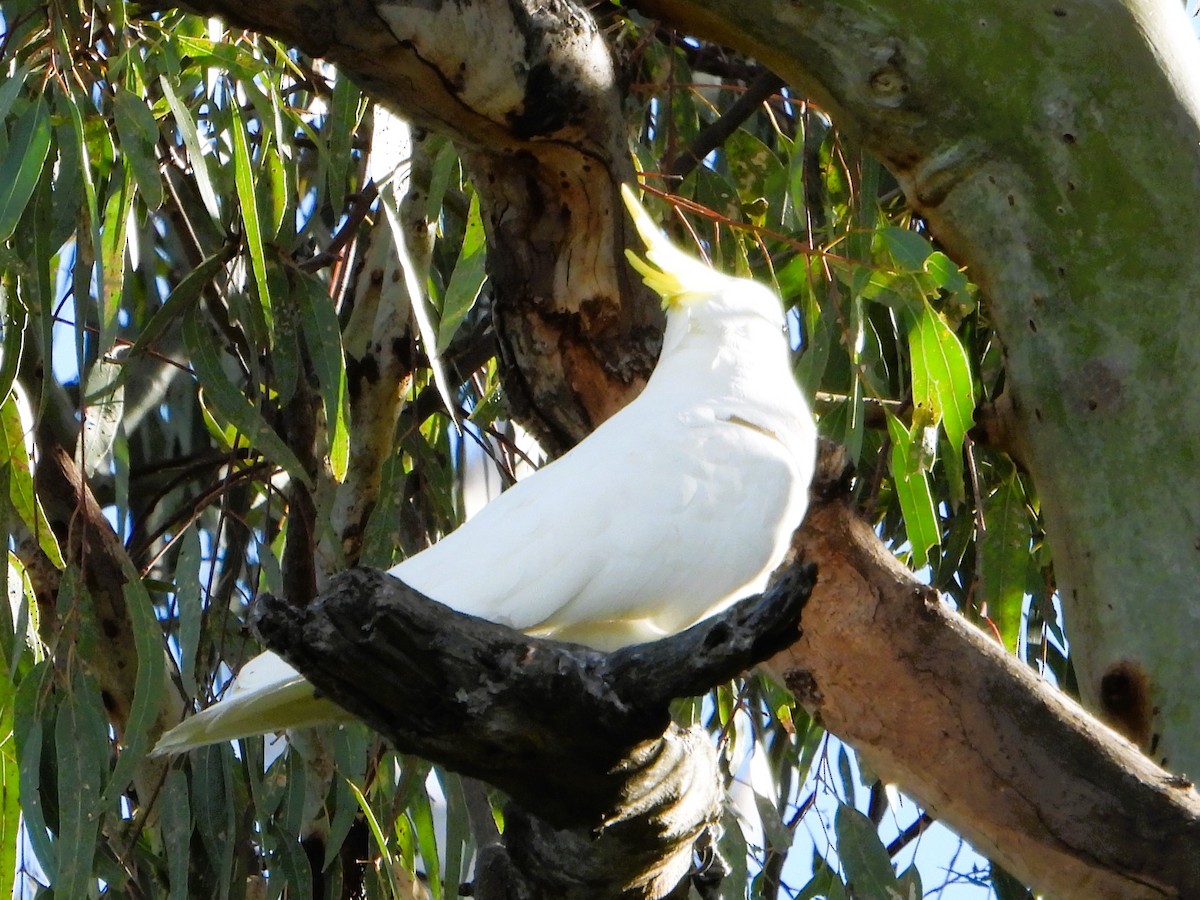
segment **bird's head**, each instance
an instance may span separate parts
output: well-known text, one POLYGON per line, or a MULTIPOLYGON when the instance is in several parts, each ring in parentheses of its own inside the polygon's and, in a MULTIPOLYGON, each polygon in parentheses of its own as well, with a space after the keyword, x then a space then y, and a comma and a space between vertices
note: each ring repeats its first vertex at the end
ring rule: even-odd
POLYGON ((773 327, 782 329, 784 323, 781 305, 774 293, 751 279, 732 277, 716 271, 710 266, 677 248, 655 224, 628 185, 621 185, 622 196, 633 221, 646 247, 644 259, 627 248, 626 255, 630 263, 642 276, 645 284, 661 296, 664 309, 669 313, 689 312, 690 316, 712 319, 727 319, 740 318, 764 321, 773 327))

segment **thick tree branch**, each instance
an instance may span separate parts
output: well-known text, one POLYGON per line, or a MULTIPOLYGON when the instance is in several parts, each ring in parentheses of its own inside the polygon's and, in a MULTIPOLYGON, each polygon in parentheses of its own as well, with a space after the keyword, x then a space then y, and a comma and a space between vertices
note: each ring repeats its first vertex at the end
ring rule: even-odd
POLYGON ((420 755, 503 788, 519 807, 508 813, 504 842, 516 870, 534 897, 563 898, 666 897, 689 869, 693 843, 719 815, 720 796, 716 762, 706 735, 671 724, 667 706, 674 698, 702 693, 795 640, 799 613, 813 582, 812 567, 794 567, 772 590, 671 638, 606 654, 575 645, 531 638, 502 626, 460 614, 407 588, 401 581, 374 570, 352 569, 334 578, 328 590, 305 610, 267 596, 256 607, 256 624, 265 642, 296 665, 320 690, 388 736, 400 751, 420 755))
POLYGON ((829 729, 852 744, 882 778, 894 782, 1012 873, 1060 899, 1200 897, 1200 797, 1188 782, 1159 769, 1132 744, 1097 721, 953 611, 897 561, 840 493, 815 502, 795 540, 796 551, 819 566, 819 581, 803 612, 801 640, 770 662, 802 702, 829 729))
POLYGON ((733 47, 761 61, 817 102, 895 173, 909 201, 986 293, 988 314, 1004 344, 1009 437, 1037 484, 1082 697, 1163 764, 1179 772, 1200 768, 1199 621, 1193 614, 1200 576, 1196 503, 1200 487, 1195 451, 1200 410, 1200 357, 1179 342, 1200 329, 1200 261, 1182 238, 1200 217, 1200 57, 1182 6, 1173 0, 1101 0, 1095 3, 986 0, 957 17, 938 4, 915 5, 905 0, 813 0, 798 7, 762 0, 733 5, 717 0, 638 0, 638 8, 694 35, 733 47), (1040 49, 1015 78, 1012 47, 1040 49), (1123 111, 1133 109, 1145 127, 1123 129, 1123 111), (1165 237, 1148 245, 1135 238, 1146 233, 1165 237))

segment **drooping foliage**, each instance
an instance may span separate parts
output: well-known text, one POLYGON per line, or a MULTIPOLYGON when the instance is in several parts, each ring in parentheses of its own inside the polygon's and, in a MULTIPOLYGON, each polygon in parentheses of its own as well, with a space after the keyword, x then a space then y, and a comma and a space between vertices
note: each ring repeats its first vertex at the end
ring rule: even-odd
MULTIPOLYGON (((273 40, 172 11, 141 17, 123 0, 96 5, 5 1, 0 46, 0 267, 3 514, 8 524, 7 604, 1 604, 0 753, 0 889, 78 898, 112 890, 127 896, 330 896, 455 896, 473 849, 461 779, 395 753, 362 727, 210 748, 161 765, 145 759, 151 738, 173 715, 211 703, 257 646, 244 622, 256 594, 304 590, 290 547, 319 546, 314 581, 350 563, 385 566, 451 529, 475 500, 471 486, 487 458, 507 476, 531 448, 515 439, 491 352, 480 206, 449 142, 421 135, 395 160, 371 101, 333 69, 273 40), (401 408, 395 422, 367 415, 360 390, 369 342, 384 333, 406 368, 392 377, 401 408), (56 447, 79 476, 77 497, 65 497, 35 475, 56 447), (97 589, 95 542, 105 528, 122 580, 115 599, 97 589), (372 488, 354 480, 354 446, 381 440, 387 446, 372 488), (343 540, 348 487, 373 494, 353 540, 343 540), (404 245, 405 223, 430 223, 430 247, 404 245), (305 483, 314 508, 302 516, 288 485, 305 483), (407 260, 381 263, 400 238, 407 260), (93 495, 100 518, 72 509, 93 495)), ((627 80, 632 151, 670 231, 693 239, 715 265, 772 283, 791 309, 797 376, 813 399, 825 435, 845 446, 856 465, 855 500, 899 556, 1011 649, 1060 682, 1070 681, 1033 490, 1009 458, 972 440, 973 409, 1000 393, 1004 364, 974 287, 906 209, 894 181, 805 98, 788 93, 752 61, 620 18, 609 29, 627 80), (743 114, 736 102, 749 90, 766 98, 743 114)), ((928 818, 886 791, 778 689, 755 678, 678 707, 710 728, 726 763, 732 794, 721 848, 729 868, 725 896, 845 896, 849 880, 863 897, 919 884, 905 868, 928 818)), ((1002 897, 1017 889, 998 874, 991 885, 1002 897)), ((933 866, 924 881, 951 878, 933 866)))

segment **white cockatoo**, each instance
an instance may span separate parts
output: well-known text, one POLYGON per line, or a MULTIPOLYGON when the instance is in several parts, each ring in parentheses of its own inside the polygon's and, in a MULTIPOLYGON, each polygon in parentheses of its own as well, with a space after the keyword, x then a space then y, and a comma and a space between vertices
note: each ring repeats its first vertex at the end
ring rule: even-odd
MULTIPOLYGON (((645 262, 630 254, 631 262, 663 299, 667 321, 660 359, 643 392, 576 447, 500 495, 460 528, 389 572, 418 591, 457 610, 536 635, 609 650, 675 633, 764 588, 805 513, 816 448, 815 424, 792 373, 784 314, 777 296, 752 280, 723 275, 672 246, 626 187, 624 197, 647 248, 645 262)), ((177 752, 207 743, 349 718, 277 655, 265 652, 245 665, 222 700, 165 734, 155 753, 177 752)))

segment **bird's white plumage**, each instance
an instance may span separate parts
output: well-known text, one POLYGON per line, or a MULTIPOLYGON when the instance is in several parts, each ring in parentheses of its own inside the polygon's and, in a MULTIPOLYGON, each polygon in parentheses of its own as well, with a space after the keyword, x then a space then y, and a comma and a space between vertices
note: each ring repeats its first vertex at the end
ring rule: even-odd
MULTIPOLYGON (((764 587, 804 514, 815 455, 815 425, 792 375, 782 308, 773 293, 752 281, 723 275, 671 246, 628 190, 625 200, 646 243, 648 264, 631 256, 631 261, 663 297, 668 316, 661 358, 643 393, 568 453, 500 495, 461 528, 390 571, 417 590, 456 609, 531 633, 609 650, 677 632, 764 587)), ((155 752, 175 752, 205 743, 340 717, 336 706, 315 697, 311 686, 280 658, 268 652, 247 664, 224 699, 166 734, 155 752)))

